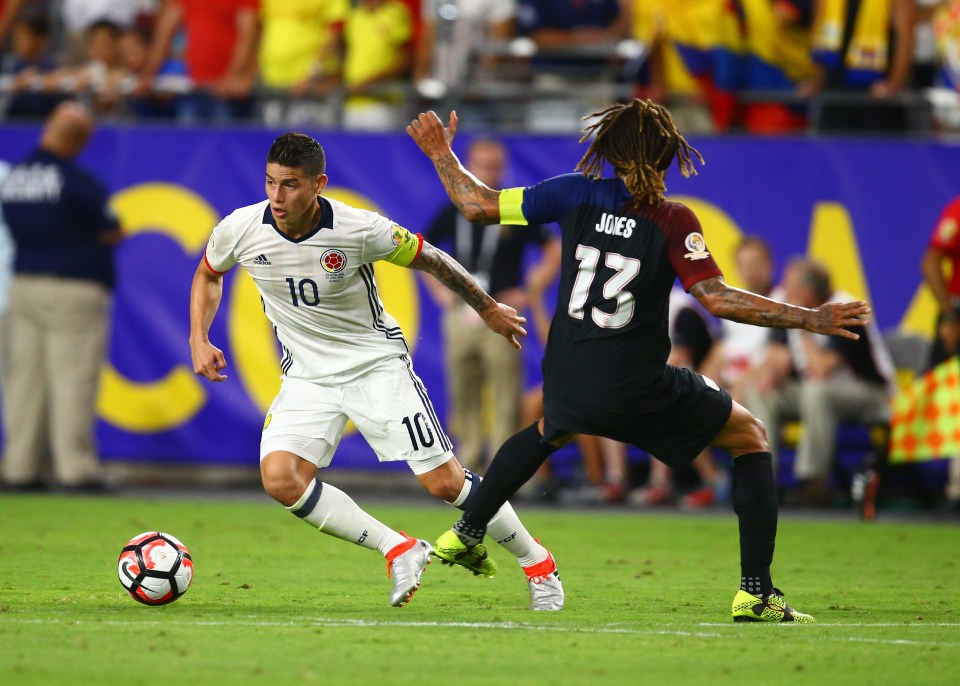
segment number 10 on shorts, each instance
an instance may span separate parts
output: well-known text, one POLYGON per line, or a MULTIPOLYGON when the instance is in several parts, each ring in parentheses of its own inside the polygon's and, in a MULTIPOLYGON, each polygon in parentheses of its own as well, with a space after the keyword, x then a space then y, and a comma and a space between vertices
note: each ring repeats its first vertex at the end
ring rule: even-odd
POLYGON ((412 418, 408 416, 401 420, 407 430, 414 451, 419 450, 421 446, 427 448, 431 447, 435 443, 435 438, 429 422, 426 418, 423 413, 416 413, 412 418))

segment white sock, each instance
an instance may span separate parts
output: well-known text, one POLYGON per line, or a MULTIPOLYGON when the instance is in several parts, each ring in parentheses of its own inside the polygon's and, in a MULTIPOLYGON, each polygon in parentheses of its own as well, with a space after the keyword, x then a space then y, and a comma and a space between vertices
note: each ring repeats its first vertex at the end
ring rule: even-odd
POLYGON ((405 537, 389 528, 361 509, 346 493, 327 483, 314 479, 297 502, 287 509, 304 521, 317 528, 324 533, 369 549, 375 549, 384 555, 395 546, 406 541, 405 537))
MULTIPOLYGON (((547 550, 535 540, 522 524, 511 505, 508 501, 497 512, 487 525, 487 534, 516 557, 521 567, 527 567, 537 564, 546 560, 549 554, 547 550)), ((451 504, 460 508, 468 499, 472 489, 479 488, 481 478, 470 470, 465 470, 466 476, 463 486, 459 495, 451 504)))

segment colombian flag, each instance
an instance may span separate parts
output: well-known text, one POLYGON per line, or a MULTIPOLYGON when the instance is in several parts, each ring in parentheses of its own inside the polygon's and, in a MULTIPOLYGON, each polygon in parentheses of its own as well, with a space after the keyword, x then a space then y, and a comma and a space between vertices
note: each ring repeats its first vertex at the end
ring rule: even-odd
POLYGON ((960 357, 954 356, 936 367, 897 394, 893 401, 891 427, 889 463, 905 463, 960 456, 960 357))

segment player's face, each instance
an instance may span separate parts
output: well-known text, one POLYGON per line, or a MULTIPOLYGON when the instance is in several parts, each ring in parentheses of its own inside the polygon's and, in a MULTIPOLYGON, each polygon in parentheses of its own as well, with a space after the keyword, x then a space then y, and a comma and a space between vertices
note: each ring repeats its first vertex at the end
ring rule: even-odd
POLYGON ((302 170, 271 163, 266 168, 265 188, 272 212, 278 224, 296 224, 305 217, 312 215, 317 204, 316 196, 322 191, 328 181, 325 174, 314 177, 305 176, 302 170))

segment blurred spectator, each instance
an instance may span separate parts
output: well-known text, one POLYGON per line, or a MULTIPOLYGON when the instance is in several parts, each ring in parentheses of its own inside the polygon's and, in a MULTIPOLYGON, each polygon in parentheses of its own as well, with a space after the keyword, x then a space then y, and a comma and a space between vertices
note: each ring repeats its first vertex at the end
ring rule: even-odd
POLYGON ((106 22, 116 27, 120 31, 132 28, 140 16, 150 16, 155 13, 158 0, 61 0, 59 12, 64 32, 64 45, 61 51, 61 62, 69 67, 84 64, 89 58, 88 50, 90 29, 96 24, 106 22))
MULTIPOLYGON (((151 23, 147 21, 139 21, 133 27, 123 32, 119 39, 118 47, 123 77, 132 76, 134 80, 143 70, 146 64, 151 43, 151 23)), ((131 94, 128 98, 128 106, 132 114, 139 119, 159 119, 170 120, 176 117, 176 96, 170 93, 152 92, 148 91, 142 95, 131 94)), ((179 60, 167 59, 156 73, 157 78, 171 76, 186 77, 183 65, 179 60)))
MULTIPOLYGON (((630 3, 626 0, 595 0, 589 3, 578 0, 518 0, 518 30, 522 34, 530 37, 541 51, 556 51, 578 46, 609 46, 610 43, 628 36, 631 28, 630 3)), ((557 56, 544 59, 541 64, 555 66, 565 64, 570 67, 570 60, 557 56)), ((574 57, 571 61, 585 65, 586 59, 574 57)))
POLYGON ((6 119, 32 119, 46 117, 62 99, 61 95, 47 91, 46 77, 56 69, 57 63, 49 53, 52 28, 49 18, 44 14, 26 14, 13 21, 11 51, 4 59, 2 73, 14 77, 4 110, 6 119))
POLYGON ((0 51, 2 51, 7 35, 20 11, 25 4, 25 0, 0 0, 0 51))
MULTIPOLYGON (((12 277, 14 254, 14 246, 12 238, 3 216, 2 205, 0 205, 0 401, 2 401, 3 381, 5 377, 7 366, 7 341, 9 335, 7 325, 8 297, 10 284, 12 277)), ((9 172, 10 166, 7 162, 0 160, 0 188, 9 172)))
MULTIPOLYGON (((893 387, 893 364, 875 323, 872 319, 866 326, 850 328, 861 337, 855 341, 847 338, 822 336, 795 329, 775 329, 771 331, 762 374, 748 390, 750 408, 766 427, 769 442, 776 457, 784 420, 800 420, 803 428, 793 468, 794 475, 801 483, 794 504, 805 506, 829 505, 833 499, 829 479, 836 448, 837 429, 842 422, 867 423, 884 420, 889 414, 889 397, 893 387)), ((851 301, 850 295, 833 291, 829 274, 823 265, 800 257, 792 261, 785 274, 784 288, 787 302, 804 307, 815 308, 827 302, 851 301)))
POLYGON ((169 57, 175 34, 182 26, 185 37, 185 61, 188 73, 194 84, 194 91, 181 97, 177 105, 177 119, 184 123, 208 121, 221 123, 249 118, 252 107, 252 91, 256 75, 256 58, 259 0, 166 0, 159 13, 150 52, 135 93, 140 98, 151 90, 156 76, 169 57))
POLYGON ((15 273, 9 296, 10 361, 4 392, 4 432, 7 440, 2 472, 8 487, 19 489, 41 487, 44 457, 51 454, 56 481, 66 488, 92 490, 103 488, 101 469, 95 446, 94 429, 98 384, 107 344, 114 277, 113 246, 123 237, 118 221, 107 206, 108 190, 90 173, 73 162, 86 146, 94 129, 91 115, 76 103, 66 102, 59 105, 46 122, 37 151, 13 167, 0 190, 3 212, 16 245, 15 273))
POLYGON ((517 0, 424 0, 423 21, 415 55, 413 76, 421 95, 438 101, 450 92, 463 87, 472 79, 481 80, 488 77, 496 58, 489 54, 476 58, 475 51, 486 43, 507 40, 513 36, 517 0), (473 64, 478 68, 471 72, 473 64))
POLYGON ((917 15, 916 0, 891 0, 885 3, 866 0, 817 0, 813 30, 814 54, 820 66, 820 74, 811 87, 812 92, 822 91, 826 97, 819 118, 819 129, 830 132, 873 131, 904 132, 909 129, 911 117, 910 106, 897 99, 909 88, 913 65, 915 30, 917 15), (830 97, 858 93, 865 95, 866 102, 851 102, 845 99, 831 101, 830 97))
POLYGON ((66 93, 75 98, 82 98, 89 103, 94 114, 102 116, 112 113, 123 104, 121 89, 123 78, 129 75, 123 67, 120 50, 121 28, 110 21, 102 20, 92 24, 87 28, 85 38, 85 57, 78 66, 61 68, 50 74, 46 81, 49 89, 59 93, 66 93))
MULTIPOLYGON (((523 389, 523 357, 508 346, 492 345, 484 323, 475 312, 435 279, 425 275, 424 282, 435 301, 443 310, 443 324, 446 376, 449 389, 450 429, 457 445, 457 455, 465 467, 481 474, 487 460, 519 427, 521 394, 523 389), (491 429, 487 437, 484 428, 484 396, 487 391, 494 402, 489 409, 491 429)), ((544 227, 520 227, 471 225, 450 203, 433 220, 424 236, 433 244, 445 250, 464 266, 495 299, 522 312, 528 306, 524 285, 523 259, 527 248, 537 247, 541 252, 540 259, 527 273, 539 291, 554 280, 559 270, 560 241, 544 227)), ((507 160, 504 145, 491 139, 473 140, 468 152, 466 167, 482 182, 494 189, 501 189, 507 160)))
POLYGON ((303 95, 312 78, 337 73, 341 68, 338 45, 346 15, 349 10, 349 0, 306 0, 294 4, 283 0, 261 0, 261 18, 262 30, 259 48, 260 81, 269 89, 290 90, 293 96, 303 95))
POLYGON ((623 77, 622 60, 614 59, 616 42, 629 36, 631 26, 629 0, 596 0, 590 3, 579 0, 518 0, 517 19, 518 33, 531 39, 539 51, 530 63, 533 77, 533 97, 527 109, 525 126, 532 131, 550 131, 579 129, 582 118, 606 103, 616 99, 615 83, 623 77), (571 99, 570 92, 577 94, 571 99))
POLYGON ((960 90, 960 0, 946 0, 935 10, 932 21, 933 30, 937 43, 939 55, 943 65, 943 72, 946 79, 954 89, 960 90))
MULTIPOLYGON (((734 400, 742 404, 746 404, 746 390, 758 373, 763 362, 769 333, 766 328, 721 319, 721 337, 715 343, 702 367, 702 373, 717 380, 720 385, 729 391, 734 400)), ((746 290, 772 299, 781 300, 785 297, 782 286, 774 286, 774 261, 770 245, 760 236, 745 236, 738 245, 735 252, 735 261, 738 273, 746 290)))
POLYGON ((408 7, 399 0, 358 0, 348 13, 345 24, 342 84, 346 91, 343 125, 350 129, 392 129, 399 125, 404 117, 402 106, 405 101, 411 65, 410 48, 414 30, 413 17, 408 7))
POLYGON ((930 368, 960 352, 960 195, 944 208, 931 237, 922 262, 922 270, 925 281, 938 304, 937 335, 931 353, 930 368))
MULTIPOLYGON (((945 207, 932 234, 922 262, 922 271, 926 283, 937 302, 939 310, 936 326, 936 335, 928 367, 933 368, 950 357, 960 353, 960 195, 945 207)), ((949 501, 960 504, 960 456, 951 456, 946 494, 949 501)))
POLYGON ((915 27, 913 66, 910 80, 912 85, 916 89, 925 89, 934 87, 937 80, 939 68, 939 60, 937 40, 934 30, 934 17, 938 9, 946 5, 945 0, 916 0, 917 8, 917 15, 915 27))
MULTIPOLYGON (((699 372, 719 333, 719 324, 693 297, 675 285, 670 295, 669 328, 671 344, 671 352, 666 364, 678 367, 683 367, 699 372)), ((711 452, 708 448, 700 453, 691 464, 699 479, 700 485, 696 490, 683 496, 680 501, 681 506, 688 509, 707 507, 726 500, 729 493, 729 477, 716 463, 711 452)), ((651 469, 648 485, 631 493, 629 498, 632 503, 644 505, 661 505, 673 503, 675 497, 672 473, 670 467, 652 456, 651 469)))
POLYGON ((269 96, 262 102, 264 122, 272 126, 310 124, 332 125, 336 120, 335 103, 305 99, 316 94, 327 95, 333 86, 339 83, 342 66, 344 21, 350 9, 350 0, 305 0, 296 4, 284 0, 261 0, 261 34, 259 50, 260 83, 278 97, 269 96))

